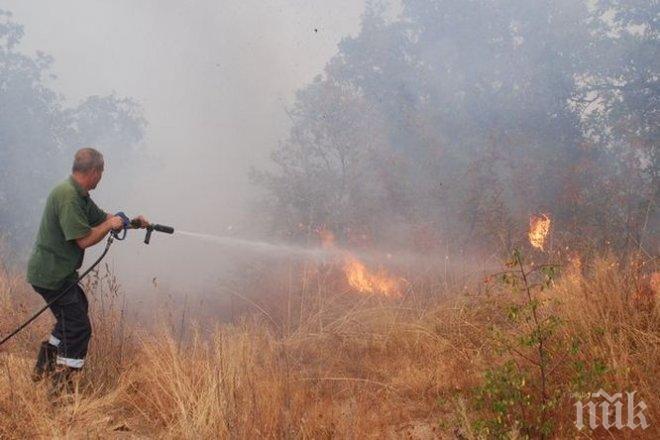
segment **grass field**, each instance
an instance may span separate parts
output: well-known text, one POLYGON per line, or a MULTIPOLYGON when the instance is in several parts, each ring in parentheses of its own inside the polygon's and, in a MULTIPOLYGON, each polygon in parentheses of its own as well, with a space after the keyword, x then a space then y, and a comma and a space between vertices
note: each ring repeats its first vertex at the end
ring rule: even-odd
MULTIPOLYGON (((88 364, 79 379, 77 391, 54 402, 49 400, 46 383, 32 384, 29 375, 38 343, 48 332, 51 317, 43 318, 0 350, 0 438, 357 438, 632 438, 659 438, 660 336, 656 278, 642 276, 638 266, 619 263, 610 257, 561 271, 535 285, 531 270, 527 286, 518 282, 513 264, 511 278, 503 275, 457 287, 426 284, 408 286, 402 298, 387 298, 334 289, 318 277, 270 302, 244 292, 251 308, 227 323, 196 322, 188 315, 185 336, 180 331, 181 316, 158 312, 160 324, 147 324, 127 319, 118 288, 108 276, 88 289, 93 309, 94 334, 88 364), (601 388, 609 392, 632 391, 649 406, 645 414, 651 426, 645 430, 576 431, 574 401, 601 388)), ((5 334, 40 303, 18 275, 6 270, 0 276, 0 333, 5 334)))

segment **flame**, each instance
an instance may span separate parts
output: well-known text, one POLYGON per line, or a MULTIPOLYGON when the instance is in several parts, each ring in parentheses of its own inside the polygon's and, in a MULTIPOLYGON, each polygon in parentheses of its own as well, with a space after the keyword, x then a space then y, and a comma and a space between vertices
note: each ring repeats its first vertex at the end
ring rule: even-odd
POLYGON ((530 227, 528 235, 530 244, 537 249, 544 250, 545 242, 551 226, 551 220, 549 216, 545 214, 533 215, 530 219, 530 227))
POLYGON ((354 289, 362 293, 378 293, 386 296, 397 297, 401 296, 400 287, 400 280, 390 276, 383 270, 376 272, 369 271, 363 263, 351 255, 347 255, 345 261, 344 269, 349 285, 354 289))
MULTIPOLYGON (((348 251, 337 249, 334 233, 330 230, 322 226, 316 229, 320 239, 322 248, 340 250, 343 260, 343 270, 347 281, 351 288, 361 293, 378 294, 391 297, 397 297, 401 296, 401 283, 405 280, 395 278, 391 276, 383 269, 376 271, 369 270, 366 265, 348 251)), ((389 254, 387 258, 392 258, 389 254)))

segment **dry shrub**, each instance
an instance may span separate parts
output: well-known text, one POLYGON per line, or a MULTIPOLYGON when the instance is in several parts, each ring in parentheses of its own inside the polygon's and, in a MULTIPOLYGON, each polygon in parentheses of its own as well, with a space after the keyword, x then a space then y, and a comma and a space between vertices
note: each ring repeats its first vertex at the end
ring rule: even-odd
MULTIPOLYGON (((636 400, 643 400, 648 404, 651 427, 644 435, 660 435, 658 415, 660 400, 657 391, 660 387, 660 320, 658 300, 653 296, 646 296, 643 301, 639 301, 639 278, 633 262, 621 263, 612 257, 595 259, 585 276, 573 273, 562 279, 552 292, 560 301, 560 314, 567 321, 564 330, 567 336, 579 341, 579 359, 586 365, 601 362, 606 368, 603 380, 603 389, 611 391, 637 391, 636 400)), ((566 423, 572 423, 574 416, 565 413, 566 423)))

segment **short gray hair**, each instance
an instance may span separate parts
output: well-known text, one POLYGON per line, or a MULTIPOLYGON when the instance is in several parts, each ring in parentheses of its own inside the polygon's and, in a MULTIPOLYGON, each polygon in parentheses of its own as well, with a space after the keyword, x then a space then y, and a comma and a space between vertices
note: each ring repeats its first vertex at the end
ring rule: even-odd
POLYGON ((80 172, 84 173, 95 170, 102 171, 104 167, 104 159, 102 154, 98 151, 92 148, 82 148, 76 152, 72 168, 72 172, 80 172))

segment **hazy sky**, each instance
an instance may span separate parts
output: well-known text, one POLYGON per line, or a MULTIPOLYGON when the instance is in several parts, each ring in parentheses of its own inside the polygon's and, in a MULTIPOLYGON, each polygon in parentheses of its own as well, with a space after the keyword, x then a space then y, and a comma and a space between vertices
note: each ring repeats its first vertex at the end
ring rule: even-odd
MULTIPOLYGON (((365 0, 195 0, 78 0, 46 1, 0 0, 0 8, 12 11, 15 21, 25 26, 25 35, 20 49, 28 54, 40 50, 53 56, 55 79, 51 85, 74 104, 90 95, 115 93, 134 98, 143 105, 149 124, 144 147, 160 159, 157 167, 145 167, 137 188, 129 194, 115 194, 113 172, 120 164, 108 164, 105 180, 93 196, 108 209, 138 210, 161 222, 176 221, 178 227, 206 232, 221 231, 237 219, 250 192, 246 174, 251 165, 265 164, 270 150, 287 134, 289 122, 284 109, 293 102, 294 92, 322 72, 324 65, 336 52, 341 39, 358 31, 365 0)), ((185 245, 182 252, 196 254, 195 248, 185 245)))
POLYGON ((233 207, 243 200, 247 169, 252 164, 263 163, 269 152, 287 132, 288 122, 284 109, 292 102, 294 92, 322 72, 324 65, 336 51, 341 38, 357 31, 364 0, 233 0, 227 1, 121 0, 107 1, 93 0, 39 1, 0 1, 0 7, 13 11, 15 20, 26 27, 22 50, 29 53, 41 50, 54 56, 54 87, 74 103, 92 94, 107 94, 112 92, 137 99, 144 107, 149 124, 145 147, 161 156, 164 169, 148 183, 160 188, 174 181, 189 205, 185 209, 195 211, 196 217, 205 215, 197 203, 219 203, 233 207))

